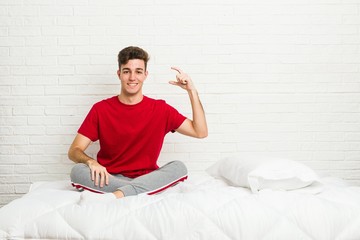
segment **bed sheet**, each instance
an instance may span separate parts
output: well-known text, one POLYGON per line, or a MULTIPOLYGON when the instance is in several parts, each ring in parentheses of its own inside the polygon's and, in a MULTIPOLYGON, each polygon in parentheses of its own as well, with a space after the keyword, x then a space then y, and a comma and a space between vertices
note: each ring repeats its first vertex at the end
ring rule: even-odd
POLYGON ((232 187, 223 181, 204 174, 191 174, 188 180, 171 188, 160 194, 150 196, 142 194, 112 201, 107 204, 98 203, 88 204, 80 204, 80 193, 72 188, 69 181, 41 182, 33 184, 29 192, 21 198, 13 201, 0 209, 0 239, 136 239, 204 239, 208 240, 215 239, 277 239, 311 239, 322 240, 336 239, 356 240, 360 239, 360 187, 350 186, 337 179, 322 179, 321 184, 296 191, 280 191, 264 190, 254 195, 248 188, 232 187))

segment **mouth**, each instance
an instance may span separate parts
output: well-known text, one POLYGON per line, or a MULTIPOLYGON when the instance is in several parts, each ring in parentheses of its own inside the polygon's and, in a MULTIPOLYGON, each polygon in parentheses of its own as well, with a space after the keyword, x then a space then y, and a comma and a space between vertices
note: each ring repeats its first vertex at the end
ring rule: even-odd
POLYGON ((127 83, 128 86, 132 87, 132 88, 137 86, 139 84, 137 83, 127 83))

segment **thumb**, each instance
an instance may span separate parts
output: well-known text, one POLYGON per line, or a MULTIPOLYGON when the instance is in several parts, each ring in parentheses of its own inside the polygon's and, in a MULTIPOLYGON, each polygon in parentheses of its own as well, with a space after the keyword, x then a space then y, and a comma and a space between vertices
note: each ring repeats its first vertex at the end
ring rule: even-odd
POLYGON ((176 85, 179 83, 176 81, 169 81, 169 84, 176 85))

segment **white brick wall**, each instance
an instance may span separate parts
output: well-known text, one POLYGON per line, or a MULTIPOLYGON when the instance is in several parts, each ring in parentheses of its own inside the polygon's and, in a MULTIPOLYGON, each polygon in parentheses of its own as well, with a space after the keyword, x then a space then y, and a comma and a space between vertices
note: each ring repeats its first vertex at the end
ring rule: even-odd
MULTIPOLYGON (((152 97, 165 99, 185 114, 191 114, 187 96, 182 90, 166 84, 174 75, 169 66, 179 66, 191 75, 199 90, 207 114, 209 126, 209 137, 204 140, 191 139, 175 134, 168 134, 160 159, 161 163, 176 159, 184 160, 191 171, 201 171, 223 156, 238 154, 257 154, 290 158, 305 162, 321 174, 344 178, 354 184, 360 185, 360 2, 356 0, 221 0, 180 1, 158 0, 103 0, 0 0, 0 206, 24 194, 33 181, 67 179, 72 163, 67 158, 67 149, 92 103, 119 92, 119 82, 116 75, 118 50, 129 45, 137 45, 147 49, 151 56, 149 67, 150 74, 145 87, 145 93, 152 97)), ((88 150, 93 156, 99 147, 95 144, 88 150)))

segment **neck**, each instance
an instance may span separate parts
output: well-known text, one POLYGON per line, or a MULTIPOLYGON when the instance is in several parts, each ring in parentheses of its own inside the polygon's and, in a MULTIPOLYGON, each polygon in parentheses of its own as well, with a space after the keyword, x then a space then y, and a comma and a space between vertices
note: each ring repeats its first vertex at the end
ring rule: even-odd
POLYGON ((119 96, 118 94, 118 98, 121 103, 128 105, 134 105, 140 103, 143 99, 143 95, 141 94, 142 95, 132 96, 125 96, 124 94, 120 94, 119 96))

